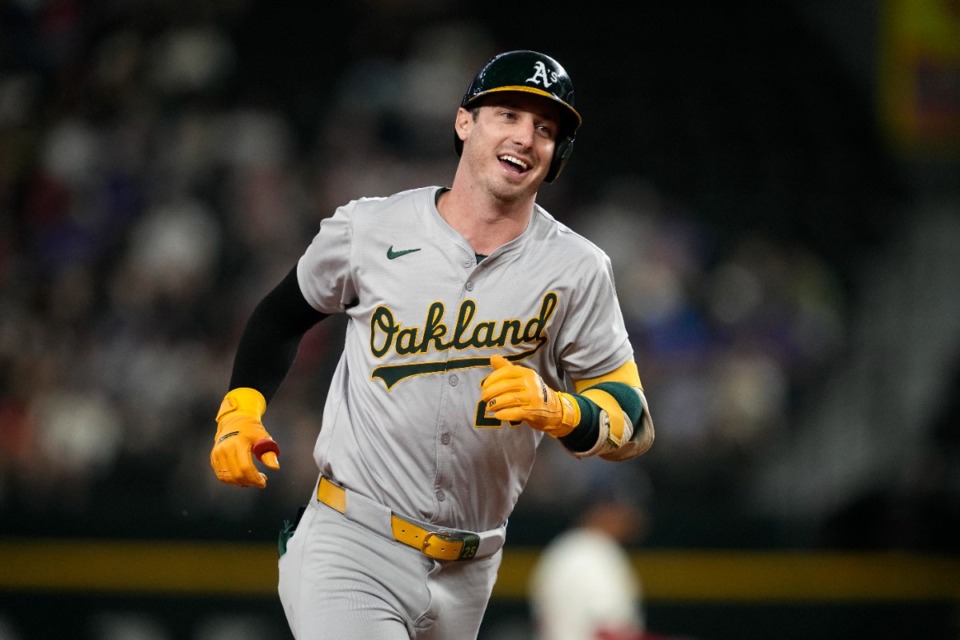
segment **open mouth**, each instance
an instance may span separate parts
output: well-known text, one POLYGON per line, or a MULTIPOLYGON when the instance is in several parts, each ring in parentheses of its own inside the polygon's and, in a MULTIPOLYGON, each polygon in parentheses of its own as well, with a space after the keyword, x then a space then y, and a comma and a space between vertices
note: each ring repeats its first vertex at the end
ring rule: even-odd
POLYGON ((497 156, 502 166, 503 166, 512 172, 519 174, 526 172, 529 168, 528 164, 520 159, 508 154, 497 156))

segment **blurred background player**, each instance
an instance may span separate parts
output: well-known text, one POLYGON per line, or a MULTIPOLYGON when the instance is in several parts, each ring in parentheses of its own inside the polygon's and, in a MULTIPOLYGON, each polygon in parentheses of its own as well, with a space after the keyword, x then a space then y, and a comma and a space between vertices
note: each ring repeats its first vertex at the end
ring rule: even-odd
POLYGON ((571 461, 569 472, 583 477, 583 483, 573 502, 571 526, 552 540, 541 553, 529 580, 529 597, 535 639, 543 640, 667 640, 647 629, 642 580, 631 560, 630 550, 642 543, 649 528, 650 483, 646 474, 635 462, 618 466, 615 475, 608 466, 586 459, 571 461))

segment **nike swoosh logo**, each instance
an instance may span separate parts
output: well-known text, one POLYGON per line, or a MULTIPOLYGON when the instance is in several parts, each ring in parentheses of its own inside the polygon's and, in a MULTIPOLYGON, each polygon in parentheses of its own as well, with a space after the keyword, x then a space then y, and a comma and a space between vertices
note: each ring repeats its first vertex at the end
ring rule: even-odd
POLYGON ((407 254, 419 251, 422 249, 418 248, 403 250, 394 250, 392 244, 387 251, 387 259, 392 260, 407 254))

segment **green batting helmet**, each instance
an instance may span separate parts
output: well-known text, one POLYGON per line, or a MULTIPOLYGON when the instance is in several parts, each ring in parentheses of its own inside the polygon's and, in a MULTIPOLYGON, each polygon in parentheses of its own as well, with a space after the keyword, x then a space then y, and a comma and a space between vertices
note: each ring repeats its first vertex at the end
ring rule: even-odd
MULTIPOLYGON (((496 92, 522 92, 542 96, 560 105, 563 116, 551 165, 545 178, 545 182, 552 182, 561 172, 571 154, 576 133, 583 120, 574 107, 574 89, 570 77, 558 62, 545 54, 529 50, 518 50, 499 54, 488 61, 472 81, 461 102, 461 107, 468 108, 482 98, 496 92)), ((454 138, 456 152, 460 156, 463 146, 462 140, 455 133, 454 138)))

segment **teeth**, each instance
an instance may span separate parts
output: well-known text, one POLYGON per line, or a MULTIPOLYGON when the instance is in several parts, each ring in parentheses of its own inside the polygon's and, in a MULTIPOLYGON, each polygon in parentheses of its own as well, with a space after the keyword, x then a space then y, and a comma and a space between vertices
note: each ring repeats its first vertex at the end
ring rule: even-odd
POLYGON ((499 157, 500 160, 512 163, 525 170, 528 168, 528 165, 524 162, 517 158, 509 155, 504 155, 499 157))

